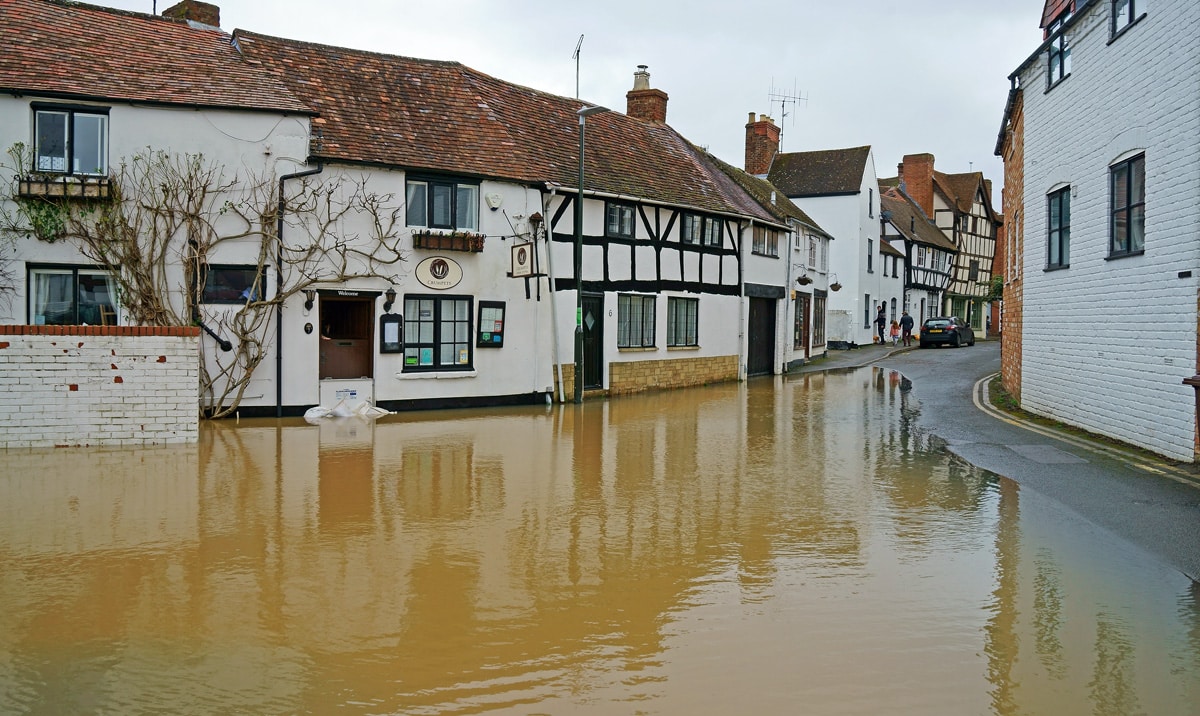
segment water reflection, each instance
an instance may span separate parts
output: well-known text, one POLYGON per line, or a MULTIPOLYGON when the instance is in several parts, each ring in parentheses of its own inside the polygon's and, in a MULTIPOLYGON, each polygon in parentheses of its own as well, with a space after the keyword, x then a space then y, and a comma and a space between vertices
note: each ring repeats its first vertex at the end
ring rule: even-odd
POLYGON ((217 423, 205 427, 200 445, 142 450, 9 451, 0 475, 0 713, 170 712, 175 713, 796 713, 985 713, 1185 713, 1200 695, 1200 607, 1195 586, 1032 494, 962 463, 920 427, 919 389, 897 373, 876 368, 633 397, 563 409, 528 408, 401 415, 379 421, 217 423))

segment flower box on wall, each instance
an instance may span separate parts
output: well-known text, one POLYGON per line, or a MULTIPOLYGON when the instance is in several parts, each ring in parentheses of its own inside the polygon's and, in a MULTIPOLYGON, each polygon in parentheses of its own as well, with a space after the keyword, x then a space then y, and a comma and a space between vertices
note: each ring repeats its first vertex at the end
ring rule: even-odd
POLYGON ((20 178, 18 184, 18 197, 42 197, 53 198, 57 197, 80 198, 108 198, 110 194, 110 179, 106 177, 80 177, 63 176, 59 177, 38 177, 20 178))
POLYGON ((444 251, 483 252, 485 235, 480 233, 458 232, 441 233, 428 231, 413 232, 413 248, 444 251))

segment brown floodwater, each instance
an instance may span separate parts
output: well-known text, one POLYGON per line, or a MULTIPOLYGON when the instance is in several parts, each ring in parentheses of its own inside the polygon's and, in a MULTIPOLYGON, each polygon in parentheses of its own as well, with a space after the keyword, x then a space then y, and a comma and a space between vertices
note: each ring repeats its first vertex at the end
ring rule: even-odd
POLYGON ((0 451, 0 714, 232 714, 1200 714, 1200 590, 1186 578, 1029 490, 963 463, 918 426, 916 393, 897 374, 873 368, 846 373, 772 379, 569 406, 413 413, 365 420, 217 422, 203 426, 199 445, 160 448, 0 451))

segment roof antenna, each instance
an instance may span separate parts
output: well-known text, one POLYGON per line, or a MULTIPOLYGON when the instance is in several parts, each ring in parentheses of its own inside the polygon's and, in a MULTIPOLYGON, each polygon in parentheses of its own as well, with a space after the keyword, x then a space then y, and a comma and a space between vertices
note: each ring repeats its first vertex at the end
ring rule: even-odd
POLYGON ((579 66, 582 43, 584 39, 584 34, 581 34, 578 41, 572 57, 576 62, 576 99, 579 99, 580 94, 579 87, 579 66))
MULTIPOLYGON (((794 80, 792 92, 789 94, 781 89, 776 89, 773 77, 768 95, 768 100, 769 104, 779 103, 780 107, 780 125, 782 135, 782 129, 787 118, 794 113, 787 110, 790 107, 795 108, 799 102, 803 102, 806 106, 809 98, 797 91, 795 80, 794 80)), ((782 151, 782 140, 779 147, 782 151)))

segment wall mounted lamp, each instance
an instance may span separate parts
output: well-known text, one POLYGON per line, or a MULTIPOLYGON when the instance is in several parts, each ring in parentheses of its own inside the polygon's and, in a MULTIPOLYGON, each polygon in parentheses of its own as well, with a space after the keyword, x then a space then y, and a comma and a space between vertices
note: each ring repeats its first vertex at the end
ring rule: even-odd
POLYGON ((316 294, 316 290, 304 290, 305 299, 304 308, 307 312, 313 310, 316 294))
POLYGON ((384 292, 385 302, 383 308, 386 313, 390 313, 396 299, 396 292, 394 287, 389 287, 385 293, 384 292))

